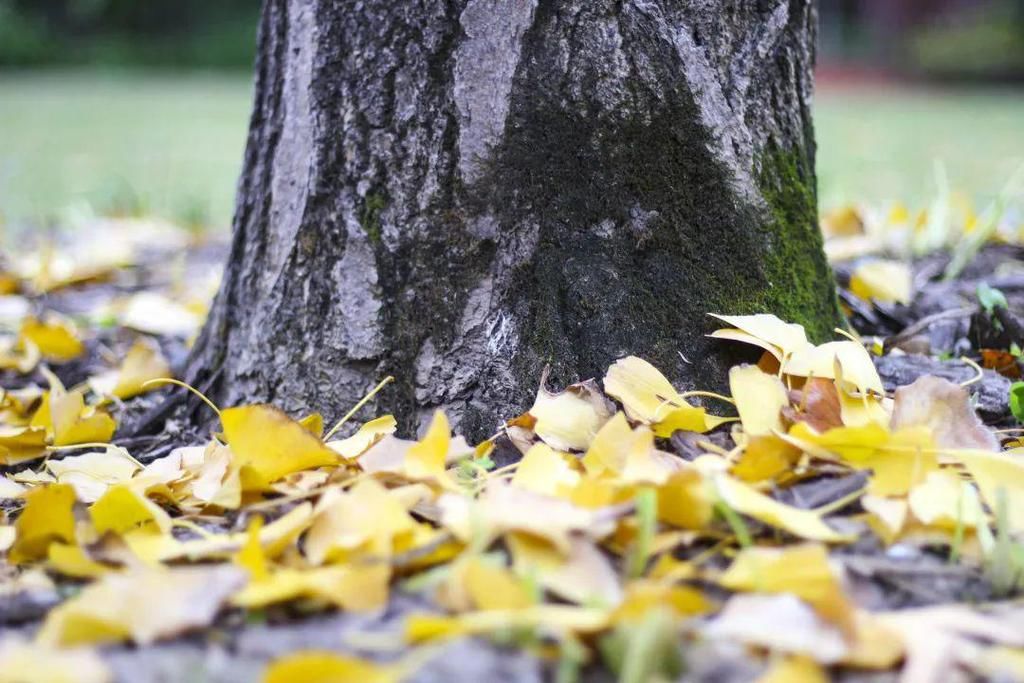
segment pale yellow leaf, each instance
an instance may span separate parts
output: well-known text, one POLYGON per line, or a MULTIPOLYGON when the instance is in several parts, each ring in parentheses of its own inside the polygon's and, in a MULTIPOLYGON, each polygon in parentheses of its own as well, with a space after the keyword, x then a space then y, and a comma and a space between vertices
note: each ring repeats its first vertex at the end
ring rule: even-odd
POLYGON ((735 402, 745 434, 754 436, 767 434, 782 428, 781 409, 789 405, 786 388, 777 376, 767 374, 755 365, 744 365, 731 368, 729 374, 730 392, 735 402))
POLYGON ((246 582, 244 572, 230 566, 191 567, 139 569, 123 573, 109 573, 84 588, 80 593, 49 612, 37 636, 40 643, 57 646, 107 643, 131 640, 141 645, 149 644, 160 638, 174 636, 190 629, 209 625, 226 599, 246 582))

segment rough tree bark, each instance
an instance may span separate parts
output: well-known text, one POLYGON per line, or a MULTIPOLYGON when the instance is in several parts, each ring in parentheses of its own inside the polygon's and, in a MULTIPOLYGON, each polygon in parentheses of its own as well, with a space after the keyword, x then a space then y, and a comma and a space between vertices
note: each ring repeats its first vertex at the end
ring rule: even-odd
POLYGON ((466 433, 481 435, 527 406, 545 364, 553 365, 553 383, 601 375, 611 361, 628 353, 646 357, 684 387, 720 385, 723 376, 722 345, 707 342, 708 312, 770 312, 806 324, 813 337, 825 334, 839 321, 831 275, 817 234, 811 98, 815 12, 810 0, 320 0, 266 0, 260 29, 255 100, 234 222, 233 246, 222 286, 187 372, 197 384, 219 371, 213 392, 223 404, 266 399, 290 410, 322 409, 329 417, 344 411, 387 373, 398 379, 382 400, 412 432, 435 407, 444 407, 466 433))

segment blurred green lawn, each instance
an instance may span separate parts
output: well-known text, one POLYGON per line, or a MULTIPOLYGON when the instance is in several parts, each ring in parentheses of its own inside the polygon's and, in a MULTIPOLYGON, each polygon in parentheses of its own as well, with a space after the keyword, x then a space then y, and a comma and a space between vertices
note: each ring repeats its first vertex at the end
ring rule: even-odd
POLYGON ((251 102, 250 78, 246 74, 208 75, 60 73, 44 72, 9 74, 0 72, 0 212, 13 224, 48 218, 69 205, 87 203, 99 211, 140 209, 187 222, 227 223, 230 219, 236 178, 241 164, 251 102))
MULTIPOLYGON (((251 88, 249 75, 100 74, 91 72, 0 73, 0 213, 13 225, 49 219, 68 206, 90 205, 98 211, 141 210, 188 222, 229 223, 248 120, 251 88)), ((934 190, 934 160, 943 161, 953 188, 982 199, 995 193, 1024 158, 1024 92, 940 91, 819 87, 815 113, 818 143, 819 196, 823 207, 851 201, 924 203, 934 190)))

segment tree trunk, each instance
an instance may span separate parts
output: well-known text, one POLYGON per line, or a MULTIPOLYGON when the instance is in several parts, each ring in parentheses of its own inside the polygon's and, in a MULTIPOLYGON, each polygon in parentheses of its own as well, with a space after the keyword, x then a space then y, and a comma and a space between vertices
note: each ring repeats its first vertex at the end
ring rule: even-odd
POLYGON ((546 363, 556 384, 601 375, 611 361, 628 353, 646 357, 682 387, 720 387, 724 377, 723 345, 702 336, 715 326, 705 313, 771 312, 806 325, 812 336, 823 336, 839 322, 833 283, 816 226, 814 149, 810 107, 815 13, 810 0, 368 0, 361 2, 266 0, 260 31, 254 108, 237 202, 232 251, 221 289, 186 373, 198 384, 219 371, 213 393, 224 404, 263 399, 293 411, 319 409, 330 419, 348 409, 384 375, 398 380, 378 402, 412 432, 435 407, 443 407, 464 432, 478 437, 527 407, 546 363))

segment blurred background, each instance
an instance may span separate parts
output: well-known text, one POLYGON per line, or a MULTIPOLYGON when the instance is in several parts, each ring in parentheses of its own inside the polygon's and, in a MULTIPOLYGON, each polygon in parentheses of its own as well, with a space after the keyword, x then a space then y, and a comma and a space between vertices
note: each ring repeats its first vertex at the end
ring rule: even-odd
MULTIPOLYGON (((0 216, 7 227, 47 225, 75 213, 157 214, 196 228, 228 226, 249 116, 252 65, 259 2, 251 0, 0 0, 0 216)), ((819 197, 824 209, 852 202, 926 204, 943 178, 968 201, 982 203, 995 196, 1024 160, 1024 0, 820 0, 819 63, 815 112, 818 142, 819 197)))

